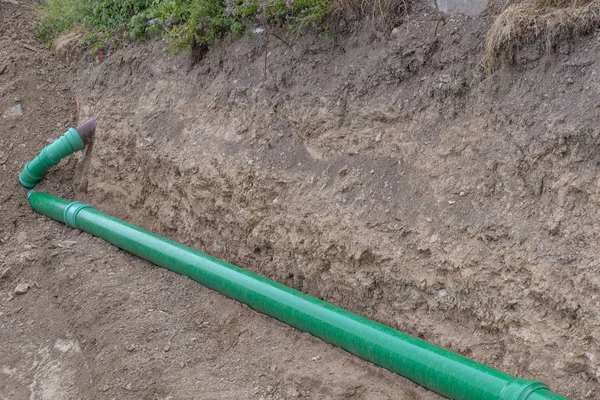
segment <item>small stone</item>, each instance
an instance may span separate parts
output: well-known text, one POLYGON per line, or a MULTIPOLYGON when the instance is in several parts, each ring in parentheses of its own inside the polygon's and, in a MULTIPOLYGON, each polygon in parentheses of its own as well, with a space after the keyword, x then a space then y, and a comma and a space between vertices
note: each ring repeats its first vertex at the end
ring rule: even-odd
POLYGON ((567 321, 564 321, 564 322, 560 324, 560 328, 564 329, 565 330, 570 329, 571 327, 571 323, 567 321))
POLYGON ((444 83, 450 83, 452 79, 450 75, 446 74, 443 74, 438 77, 439 82, 444 83))
POLYGON ((272 365, 270 369, 272 371, 270 372, 275 372, 277 369, 277 365, 272 365))
POLYGON ((29 284, 25 283, 19 283, 14 290, 14 293, 17 295, 21 295, 27 293, 27 292, 29 288, 29 284))
POLYGON ((290 386, 289 388, 288 386, 286 393, 286 397, 291 398, 296 398, 300 396, 300 394, 296 388, 292 386, 290 386))
POLYGON ((168 345, 167 344, 164 348, 164 352, 169 352, 170 350, 170 346, 168 345))
POLYGON ((77 243, 76 241, 68 240, 64 240, 57 243, 57 246, 63 248, 69 248, 76 244, 77 243))
POLYGON ((12 117, 19 117, 23 115, 22 106, 19 104, 17 104, 13 106, 9 108, 9 109, 7 112, 7 116, 12 117))
POLYGON ((462 192, 459 192, 459 196, 462 197, 466 196, 466 193, 464 191, 460 191, 462 192))
POLYGON ((348 167, 347 165, 345 166, 338 171, 338 174, 341 176, 346 176, 348 172, 348 167))
POLYGON ((177 20, 175 18, 171 17, 164 22, 164 24, 166 28, 170 28, 176 24, 177 22, 177 20))
POLYGON ((396 27, 392 29, 391 34, 392 37, 399 38, 401 36, 402 32, 402 31, 401 27, 396 27))
POLYGON ((382 138, 382 132, 378 132, 380 133, 377 133, 375 140, 376 142, 380 142, 382 138))
POLYGON ((448 203, 450 205, 452 205, 456 203, 456 201, 454 200, 449 200, 448 203))
POLYGON ((571 77, 567 77, 566 80, 567 84, 573 84, 574 82, 574 81, 571 77))
POLYGON ((10 267, 6 267, 5 270, 4 268, 0 274, 0 279, 2 279, 9 276, 10 271, 10 267))
POLYGON ((24 43, 22 45, 25 49, 35 52, 37 52, 37 49, 34 47, 24 43))
POLYGON ((147 22, 147 26, 151 27, 152 26, 159 24, 162 22, 161 18, 153 18, 147 22))
POLYGON ((321 356, 319 355, 312 357, 312 361, 315 361, 316 362, 320 360, 321 358, 321 356))

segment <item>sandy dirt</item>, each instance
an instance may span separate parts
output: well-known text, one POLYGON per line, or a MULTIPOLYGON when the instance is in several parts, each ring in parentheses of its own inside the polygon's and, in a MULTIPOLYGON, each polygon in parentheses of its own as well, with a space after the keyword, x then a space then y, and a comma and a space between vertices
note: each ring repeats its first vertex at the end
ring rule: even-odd
POLYGON ((382 398, 434 399, 439 397, 401 378, 256 313, 186 279, 142 262, 108 245, 31 213, 16 177, 21 166, 67 126, 94 116, 99 126, 94 146, 51 172, 39 189, 92 203, 97 208, 288 285, 520 377, 546 382, 557 392, 574 399, 600 397, 600 265, 597 261, 600 187, 599 75, 596 71, 600 44, 594 35, 572 39, 548 53, 541 42, 521 47, 511 63, 488 78, 481 67, 483 40, 494 16, 449 17, 433 38, 437 15, 428 5, 415 5, 408 20, 392 34, 377 32, 365 24, 340 22, 330 42, 311 35, 290 39, 292 47, 270 40, 268 67, 264 69, 264 37, 225 38, 193 66, 187 53, 169 59, 162 44, 148 41, 105 50, 102 64, 71 36, 56 43, 54 59, 32 37, 32 10, 2 2, 0 60, 12 59, 0 77, 0 113, 22 104, 23 117, 2 117, 2 151, 14 144, 2 169, 1 208, 3 215, 1 259, 8 271, 0 283, 3 347, 0 392, 32 398, 382 398), (32 286, 25 295, 13 294, 19 282, 32 286))

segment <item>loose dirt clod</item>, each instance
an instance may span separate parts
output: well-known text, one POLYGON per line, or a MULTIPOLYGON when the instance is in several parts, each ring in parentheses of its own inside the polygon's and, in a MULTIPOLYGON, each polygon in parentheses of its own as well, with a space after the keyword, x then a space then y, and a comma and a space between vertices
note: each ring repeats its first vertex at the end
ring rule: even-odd
POLYGON ((14 293, 17 295, 21 295, 27 293, 29 289, 29 284, 27 283, 19 283, 14 290, 14 293))

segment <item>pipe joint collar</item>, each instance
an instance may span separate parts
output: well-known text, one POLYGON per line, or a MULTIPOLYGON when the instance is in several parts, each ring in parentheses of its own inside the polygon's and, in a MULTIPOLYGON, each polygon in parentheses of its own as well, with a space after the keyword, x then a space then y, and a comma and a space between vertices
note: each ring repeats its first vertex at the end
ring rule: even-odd
POLYGON ((42 151, 40 155, 47 168, 57 165, 61 160, 63 158, 73 153, 85 149, 85 144, 75 128, 70 128, 53 143, 45 147, 42 151))
POLYGON ((506 400, 524 400, 528 399, 531 394, 536 391, 541 389, 548 390, 548 386, 541 382, 525 380, 526 379, 514 379, 505 387, 501 394, 501 399, 506 400))
POLYGON ((71 153, 85 149, 85 144, 83 140, 78 132, 75 128, 69 128, 62 137, 68 142, 68 146, 71 153))
POLYGON ((77 215, 81 210, 85 208, 89 208, 94 209, 91 205, 80 202, 72 202, 65 208, 64 212, 64 216, 63 216, 65 224, 75 229, 79 229, 76 221, 77 215))

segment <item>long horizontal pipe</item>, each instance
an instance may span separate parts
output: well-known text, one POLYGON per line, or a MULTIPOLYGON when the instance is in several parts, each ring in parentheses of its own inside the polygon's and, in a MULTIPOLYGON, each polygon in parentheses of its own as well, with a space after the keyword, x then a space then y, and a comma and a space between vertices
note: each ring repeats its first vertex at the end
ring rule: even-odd
POLYGON ((565 400, 566 398, 550 391, 545 384, 518 378, 474 361, 323 301, 307 295, 275 282, 98 211, 89 205, 60 198, 44 193, 29 191, 28 198, 33 210, 107 241, 122 249, 172 271, 189 277, 207 287, 234 299, 300 330, 305 331, 364 359, 392 371, 450 399, 465 400, 565 400))

